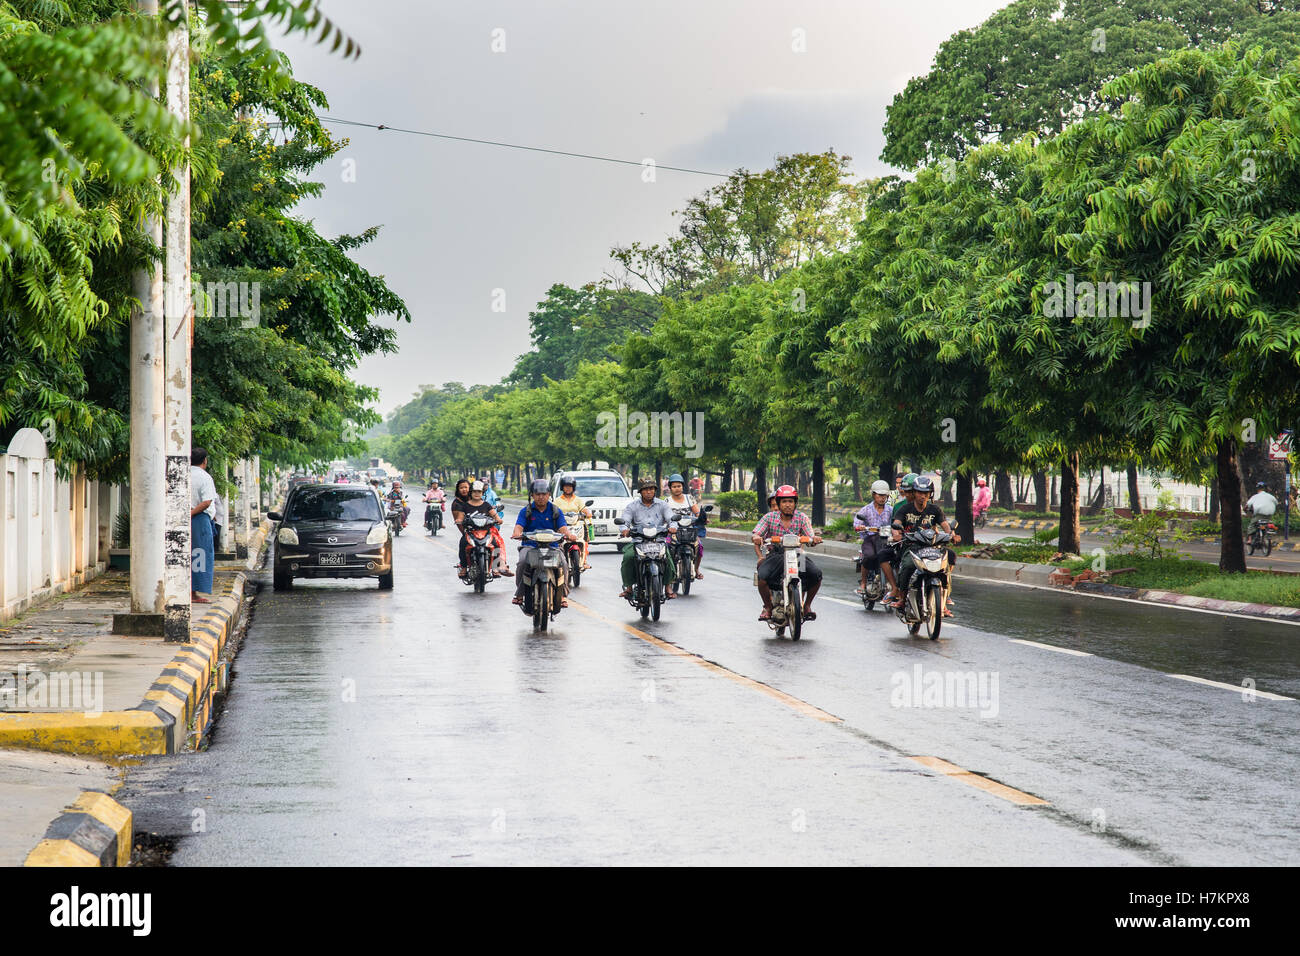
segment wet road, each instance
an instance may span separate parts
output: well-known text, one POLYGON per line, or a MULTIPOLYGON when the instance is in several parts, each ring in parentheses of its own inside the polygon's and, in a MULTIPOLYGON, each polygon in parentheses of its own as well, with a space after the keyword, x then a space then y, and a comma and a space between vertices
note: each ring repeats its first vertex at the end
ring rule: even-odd
POLYGON ((1300 703, 1270 696, 1300 697, 1300 628, 959 580, 959 621, 937 642, 909 637, 896 619, 853 602, 850 563, 823 557, 826 583, 802 642, 779 640, 756 619, 752 551, 711 540, 703 580, 690 596, 667 604, 661 622, 645 623, 617 596, 617 554, 602 548, 553 632, 541 636, 509 601, 513 582, 493 581, 485 595, 471 594, 451 573, 453 540, 410 533, 397 540, 395 590, 344 582, 314 582, 279 595, 263 589, 214 741, 206 753, 151 759, 131 772, 122 799, 137 812, 136 827, 176 837, 175 865, 388 863, 547 864, 1280 864, 1300 862, 1300 826, 1294 813, 1300 703), (1262 695, 1246 700, 1239 686, 1249 677, 1262 695))

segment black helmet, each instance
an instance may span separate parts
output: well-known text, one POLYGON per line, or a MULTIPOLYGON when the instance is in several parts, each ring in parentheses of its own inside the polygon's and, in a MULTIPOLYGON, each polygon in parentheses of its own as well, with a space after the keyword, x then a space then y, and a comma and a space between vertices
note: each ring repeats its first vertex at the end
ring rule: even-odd
POLYGON ((548 484, 545 479, 538 478, 533 481, 530 486, 530 491, 532 494, 549 493, 550 489, 548 484))
POLYGON ((572 487, 576 490, 576 480, 573 476, 565 475, 560 478, 558 486, 562 491, 566 485, 572 487))
POLYGON ((934 486, 932 479, 927 476, 922 475, 917 477, 914 481, 913 488, 915 492, 920 493, 933 494, 934 486))

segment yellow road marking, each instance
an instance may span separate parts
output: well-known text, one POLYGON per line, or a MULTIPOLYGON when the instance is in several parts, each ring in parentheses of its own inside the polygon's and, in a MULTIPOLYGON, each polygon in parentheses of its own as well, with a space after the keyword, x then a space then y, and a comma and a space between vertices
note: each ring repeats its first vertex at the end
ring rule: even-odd
POLYGON ((910 759, 956 780, 1019 805, 1050 805, 1047 801, 959 767, 938 757, 930 756, 912 756, 910 759))

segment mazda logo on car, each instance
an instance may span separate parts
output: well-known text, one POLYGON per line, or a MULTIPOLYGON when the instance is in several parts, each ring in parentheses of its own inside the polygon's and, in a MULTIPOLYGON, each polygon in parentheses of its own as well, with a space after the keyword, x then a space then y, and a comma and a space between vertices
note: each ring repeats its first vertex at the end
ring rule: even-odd
POLYGON ((338 542, 338 538, 335 536, 328 536, 326 540, 328 544, 335 544, 338 542))

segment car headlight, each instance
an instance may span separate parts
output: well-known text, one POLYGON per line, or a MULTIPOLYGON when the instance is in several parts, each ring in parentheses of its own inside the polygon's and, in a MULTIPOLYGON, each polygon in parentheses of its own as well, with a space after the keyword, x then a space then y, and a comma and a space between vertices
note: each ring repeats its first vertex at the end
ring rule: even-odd
POLYGON ((299 540, 295 530, 291 527, 282 527, 278 533, 277 540, 280 544, 293 545, 299 545, 299 540))
POLYGON ((388 534, 388 529, 386 524, 378 524, 372 527, 365 540, 366 545, 379 545, 386 542, 388 534))

